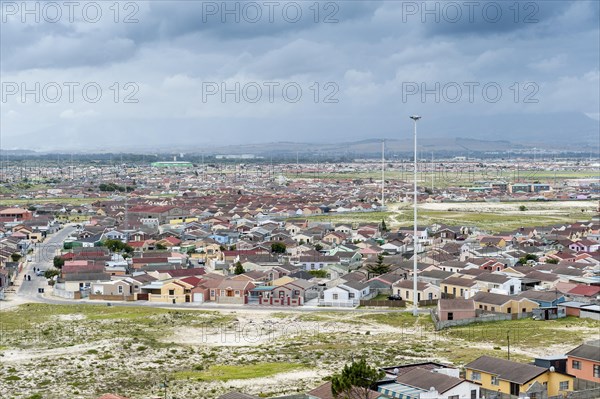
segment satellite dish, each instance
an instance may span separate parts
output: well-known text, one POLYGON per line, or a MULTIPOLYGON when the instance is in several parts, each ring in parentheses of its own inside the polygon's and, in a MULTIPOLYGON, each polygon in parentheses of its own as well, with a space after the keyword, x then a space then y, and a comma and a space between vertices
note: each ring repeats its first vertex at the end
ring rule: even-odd
POLYGON ((429 391, 431 392, 435 391, 435 389, 432 385, 432 387, 430 387, 429 391))
POLYGON ((398 368, 394 368, 393 371, 393 372, 396 376, 397 374, 398 376, 399 370, 398 368))
POLYGON ((555 368, 556 367, 552 366, 549 368, 550 372, 555 372, 555 368))

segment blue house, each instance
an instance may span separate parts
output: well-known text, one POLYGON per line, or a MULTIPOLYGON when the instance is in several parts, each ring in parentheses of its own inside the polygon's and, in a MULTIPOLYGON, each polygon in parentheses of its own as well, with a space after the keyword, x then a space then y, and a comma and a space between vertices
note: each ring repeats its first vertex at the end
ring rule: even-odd
POLYGON ((230 238, 228 235, 224 234, 218 234, 216 233, 211 235, 208 237, 216 241, 220 244, 225 245, 229 244, 230 240, 230 238))
POLYGON ((566 299, 564 295, 558 291, 544 291, 528 290, 523 292, 518 296, 521 297, 526 298, 536 302, 539 304, 540 308, 553 308, 566 301, 566 299))

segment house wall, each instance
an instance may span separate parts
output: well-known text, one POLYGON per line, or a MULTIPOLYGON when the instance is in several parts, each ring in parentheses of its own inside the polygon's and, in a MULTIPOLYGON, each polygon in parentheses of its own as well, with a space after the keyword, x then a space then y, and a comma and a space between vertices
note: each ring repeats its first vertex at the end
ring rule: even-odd
POLYGON ((457 298, 461 298, 468 299, 472 297, 476 294, 477 290, 478 289, 474 287, 470 288, 458 286, 442 283, 440 286, 440 292, 443 293, 453 294, 457 298), (461 296, 461 288, 463 293, 461 296))
POLYGON ((503 305, 499 305, 489 304, 481 302, 475 302, 475 306, 477 309, 481 309, 492 312, 503 313, 508 314, 510 309, 510 314, 530 313, 535 309, 539 307, 539 305, 532 301, 521 301, 511 300, 503 305), (525 311, 522 310, 525 309, 525 311))
POLYGON ((576 377, 582 379, 595 382, 600 383, 600 377, 594 377, 593 373, 594 365, 600 366, 600 362, 594 362, 590 360, 580 358, 568 355, 567 358, 567 373, 576 377), (573 369, 573 360, 578 360, 581 364, 581 369, 573 369))
MULTIPOLYGON (((439 299, 440 293, 440 289, 434 286, 430 286, 423 290, 418 290, 417 293, 418 297, 420 293, 420 300, 429 300, 429 293, 433 294, 431 299, 439 299)), ((404 301, 414 302, 413 288, 406 288, 394 287, 393 294, 400 296, 404 301)))
POLYGON ((474 318, 476 317, 476 313, 475 309, 471 310, 448 310, 438 311, 438 316, 441 321, 447 321, 448 319, 448 313, 453 313, 453 320, 458 320, 470 318, 474 318))

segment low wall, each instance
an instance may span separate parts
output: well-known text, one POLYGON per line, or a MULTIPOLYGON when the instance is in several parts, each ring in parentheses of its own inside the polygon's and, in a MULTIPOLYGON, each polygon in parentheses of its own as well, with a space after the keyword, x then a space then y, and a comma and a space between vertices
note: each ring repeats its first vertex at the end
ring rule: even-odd
POLYGON ((117 301, 134 301, 135 299, 133 295, 125 295, 127 296, 119 295, 108 295, 90 294, 89 297, 90 300, 96 300, 117 301))
POLYGON ((52 294, 54 296, 55 296, 66 299, 81 299, 81 292, 79 291, 69 291, 62 289, 54 287, 52 294))
POLYGON ((360 300, 360 306, 384 307, 404 307, 406 306, 406 302, 402 300, 360 300))

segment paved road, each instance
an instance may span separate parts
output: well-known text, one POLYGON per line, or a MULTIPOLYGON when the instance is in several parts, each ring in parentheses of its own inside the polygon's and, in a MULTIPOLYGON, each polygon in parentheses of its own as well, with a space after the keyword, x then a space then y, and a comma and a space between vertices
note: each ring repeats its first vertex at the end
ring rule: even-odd
POLYGON ((49 237, 45 242, 37 244, 34 250, 33 254, 28 255, 32 260, 26 263, 21 274, 22 281, 17 292, 17 296, 39 300, 38 288, 48 288, 47 279, 42 276, 36 276, 34 269, 46 270, 53 267, 53 258, 62 246, 65 239, 75 230, 75 226, 68 226, 49 237), (31 280, 27 279, 29 275, 31 280))

